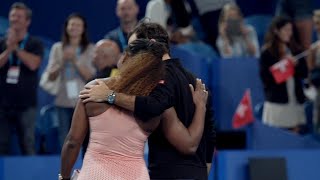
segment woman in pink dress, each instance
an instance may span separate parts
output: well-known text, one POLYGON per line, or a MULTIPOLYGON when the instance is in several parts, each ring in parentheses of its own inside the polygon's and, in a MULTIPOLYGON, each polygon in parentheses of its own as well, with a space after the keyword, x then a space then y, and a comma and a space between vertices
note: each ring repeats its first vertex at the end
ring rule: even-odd
MULTIPOLYGON (((172 107, 164 113, 163 117, 156 118, 147 122, 143 122, 135 118, 132 113, 121 108, 103 103, 90 103, 84 104, 79 100, 74 114, 70 131, 65 141, 62 151, 61 173, 60 178, 61 180, 69 179, 71 171, 79 153, 81 145, 89 127, 90 129, 90 138, 88 148, 86 153, 78 180, 149 180, 148 171, 143 157, 145 143, 149 135, 160 124, 160 119, 180 122, 172 107)), ((123 64, 120 69, 119 76, 110 79, 106 82, 108 86, 121 93, 125 93, 133 95, 148 95, 161 81, 161 77, 163 77, 164 65, 161 58, 166 51, 165 47, 162 43, 141 39, 131 42, 122 60, 123 64)), ((197 80, 196 88, 190 87, 193 95, 194 102, 197 107, 193 118, 195 122, 204 121, 206 108, 205 108, 208 94, 200 80, 197 80)), ((177 149, 181 149, 181 142, 178 137, 182 135, 176 134, 177 136, 170 141, 173 144, 178 146, 177 149)), ((177 129, 184 128, 183 124, 175 123, 177 129)), ((195 128, 191 123, 190 127, 193 126, 193 130, 201 131, 201 128, 195 128)), ((172 136, 176 132, 167 132, 172 136)), ((173 131, 176 128, 169 128, 173 131)))

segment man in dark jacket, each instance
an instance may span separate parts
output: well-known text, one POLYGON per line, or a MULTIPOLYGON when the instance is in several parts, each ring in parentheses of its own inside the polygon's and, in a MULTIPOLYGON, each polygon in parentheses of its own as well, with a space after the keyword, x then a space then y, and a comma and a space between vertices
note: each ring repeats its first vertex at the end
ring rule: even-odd
MULTIPOLYGON (((114 104, 134 112, 135 116, 143 121, 147 121, 161 114, 170 107, 174 107, 182 124, 187 128, 191 124, 195 109, 191 92, 189 88, 189 84, 195 85, 195 77, 184 69, 181 65, 178 59, 172 59, 168 53, 163 55, 162 59, 166 65, 166 74, 163 81, 153 90, 149 96, 131 96, 124 94, 115 92, 111 90, 103 83, 99 83, 99 85, 93 85, 82 91, 80 95, 84 102, 92 101, 101 102, 107 101, 110 104, 114 104)), ((161 125, 152 133, 148 140, 149 146, 149 169, 151 179, 197 179, 204 180, 208 178, 207 169, 207 165, 211 164, 215 141, 215 132, 213 128, 213 114, 211 105, 209 100, 207 106, 206 118, 204 124, 198 124, 204 126, 204 130, 193 133, 181 140, 187 139, 190 141, 196 140, 195 135, 200 133, 202 137, 197 147, 193 147, 194 143, 186 144, 185 148, 191 150, 186 153, 181 153, 169 143, 164 134, 161 125)), ((169 41, 167 32, 159 25, 154 23, 140 23, 133 31, 129 37, 129 43, 138 38, 154 40, 165 44, 169 50, 169 41)))

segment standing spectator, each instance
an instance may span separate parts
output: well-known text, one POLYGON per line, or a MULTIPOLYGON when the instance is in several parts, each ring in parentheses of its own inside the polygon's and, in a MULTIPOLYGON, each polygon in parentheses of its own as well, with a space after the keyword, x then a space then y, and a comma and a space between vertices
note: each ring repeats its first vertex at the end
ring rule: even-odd
POLYGON ((37 86, 38 82, 37 75, 43 54, 44 49, 40 41, 36 39, 28 33, 28 28, 31 22, 32 12, 24 3, 14 3, 11 7, 9 14, 9 18, 10 26, 8 30, 6 38, 0 40, 0 106, 0 155, 8 155, 10 150, 10 142, 12 127, 16 128, 22 153, 25 155, 35 155, 35 144, 34 129, 35 129, 37 86))
POLYGON ((216 56, 216 52, 212 48, 212 47, 204 43, 197 38, 195 32, 191 23, 191 9, 189 4, 184 0, 152 0, 148 2, 146 10, 146 17, 150 18, 151 22, 157 23, 164 27, 167 31, 170 36, 171 43, 176 44, 181 48, 196 54, 202 57, 212 57, 216 56))
POLYGON ((308 71, 305 59, 301 59, 295 63, 295 69, 294 76, 290 78, 285 82, 277 84, 269 69, 272 65, 278 62, 278 61, 287 57, 293 58, 292 55, 296 55, 302 51, 294 41, 293 36, 293 23, 288 19, 284 17, 276 17, 272 22, 270 27, 266 35, 265 43, 262 49, 260 60, 260 74, 264 87, 265 99, 263 111, 263 123, 275 127, 291 130, 298 133, 300 130, 300 125, 304 125, 306 121, 303 104, 305 100, 305 96, 303 92, 302 83, 302 79, 307 77, 308 71))
MULTIPOLYGON (((319 76, 320 68, 320 40, 320 10, 315 10, 317 11, 314 11, 313 21, 315 29, 317 36, 318 43, 317 44, 314 48, 311 49, 311 52, 308 58, 309 58, 310 65, 309 63, 309 69, 312 70, 311 73, 311 80, 312 78, 316 78, 318 77, 314 77, 313 73, 316 74, 318 74, 317 76, 319 76)), ((320 133, 320 88, 319 86, 320 82, 314 82, 314 84, 317 89, 317 95, 314 104, 314 118, 315 128, 316 132, 320 133)))
POLYGON ((117 3, 116 11, 116 15, 118 16, 120 22, 120 26, 117 28, 107 33, 104 38, 112 40, 116 42, 120 48, 120 49, 122 53, 127 46, 128 42, 127 34, 137 25, 138 18, 137 20, 137 18, 139 11, 139 7, 135 1, 136 0, 118 0, 117 3))
POLYGON ((194 0, 200 16, 200 21, 203 28, 206 34, 206 43, 210 44, 211 46, 217 50, 218 50, 216 46, 216 40, 218 36, 218 24, 219 16, 223 7, 227 4, 235 1, 233 0, 194 0))
POLYGON ((147 5, 145 17, 150 18, 151 22, 157 23, 159 24, 167 30, 170 36, 172 32, 174 37, 174 33, 180 33, 185 36, 191 35, 193 32, 193 28, 191 24, 191 10, 190 6, 187 1, 183 0, 150 0, 147 5))
POLYGON ((150 0, 147 4, 146 8, 146 12, 145 17, 150 18, 150 21, 156 23, 160 24, 163 28, 167 29, 168 20, 170 16, 171 12, 170 3, 169 5, 170 0, 150 0))
POLYGON ((59 119, 59 141, 61 148, 70 126, 72 116, 77 100, 79 91, 83 88, 86 82, 92 78, 95 72, 95 69, 92 62, 92 58, 94 49, 94 45, 89 42, 87 31, 87 24, 84 18, 78 14, 71 14, 66 20, 64 24, 62 38, 61 42, 58 42, 53 45, 50 52, 49 61, 48 65, 46 69, 49 73, 49 80, 54 80, 59 77, 61 79, 59 89, 54 101, 59 119))
POLYGON ((220 15, 219 24, 219 35, 217 41, 217 46, 219 50, 220 55, 224 58, 237 57, 259 57, 259 47, 257 35, 253 27, 244 23, 244 20, 240 9, 235 3, 231 3, 224 6, 222 11, 220 15))
POLYGON ((297 37, 294 37, 299 41, 297 42, 301 43, 304 49, 308 49, 310 47, 312 39, 312 21, 313 1, 311 0, 279 0, 279 3, 277 9, 277 15, 285 16, 293 19, 293 25, 295 26, 297 33, 297 37))

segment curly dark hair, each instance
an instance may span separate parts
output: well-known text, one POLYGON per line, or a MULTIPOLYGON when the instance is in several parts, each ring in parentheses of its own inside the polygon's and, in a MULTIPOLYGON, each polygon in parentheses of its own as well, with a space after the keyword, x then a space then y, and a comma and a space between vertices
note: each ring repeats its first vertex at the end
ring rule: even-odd
POLYGON ((108 86, 115 91, 121 93, 125 93, 131 95, 145 96, 149 94, 157 85, 159 81, 163 79, 165 71, 165 67, 161 57, 167 52, 167 50, 164 44, 156 41, 145 39, 138 39, 129 44, 125 52, 125 58, 126 60, 119 71, 119 75, 109 82, 108 86))
POLYGON ((131 35, 136 34, 137 38, 140 39, 154 39, 158 42, 163 43, 164 46, 168 49, 167 52, 169 52, 169 36, 166 30, 159 24, 150 22, 146 22, 142 21, 128 34, 128 37, 133 36, 131 35))

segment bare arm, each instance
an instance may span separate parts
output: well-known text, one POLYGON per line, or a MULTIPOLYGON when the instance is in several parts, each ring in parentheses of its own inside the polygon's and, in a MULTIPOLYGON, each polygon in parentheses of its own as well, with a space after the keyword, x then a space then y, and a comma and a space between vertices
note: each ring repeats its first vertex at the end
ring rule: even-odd
POLYGON ((13 30, 9 28, 7 31, 7 39, 5 40, 6 48, 0 55, 0 68, 4 66, 8 61, 10 55, 18 46, 18 45, 14 31, 11 31, 13 30))
POLYGON ((33 54, 21 49, 22 50, 17 50, 16 53, 18 57, 29 69, 33 71, 37 69, 40 65, 41 61, 41 56, 33 54))
POLYGON ((1 53, 0 56, 0 69, 2 67, 8 62, 9 56, 11 52, 9 49, 7 49, 1 53))
POLYGON ((259 45, 257 35, 254 29, 245 25, 246 24, 242 24, 240 28, 242 33, 243 38, 244 36, 244 41, 246 45, 248 53, 252 56, 254 57, 258 57, 259 53, 259 49, 258 51, 259 45))
MULTIPOLYGON (((173 106, 173 97, 175 84, 168 78, 169 80, 162 84, 162 83, 158 84, 153 90, 149 96, 132 96, 120 93, 116 93, 115 104, 125 109, 132 111, 136 117, 138 117, 141 121, 146 122, 156 117, 161 115, 165 110, 173 106)), ((106 102, 107 96, 114 92, 102 81, 97 81, 99 85, 89 85, 85 87, 85 89, 80 92, 80 97, 84 103, 91 102, 106 102)))
POLYGON ((309 50, 309 54, 306 59, 307 59, 308 70, 310 71, 316 67, 316 52, 320 50, 320 41, 318 41, 314 43, 309 50))
POLYGON ((228 57, 232 56, 232 48, 230 44, 230 40, 227 35, 226 32, 227 24, 223 22, 219 26, 219 37, 217 39, 216 44, 219 50, 223 57, 228 57))
MULTIPOLYGON (((90 83, 86 85, 84 90, 81 91, 79 97, 84 100, 83 101, 84 103, 91 102, 106 102, 107 96, 113 92, 113 91, 109 89, 105 82, 107 81, 104 79, 98 79, 94 81, 97 83, 90 83)), ((135 100, 136 96, 127 95, 122 93, 117 93, 116 96, 115 103, 116 105, 133 112, 135 107, 135 100)))
POLYGON ((71 171, 78 156, 79 152, 87 131, 88 129, 88 121, 84 105, 80 99, 77 104, 73 115, 71 127, 63 146, 61 156, 61 168, 60 172, 63 178, 70 178, 71 171))
POLYGON ((206 107, 206 103, 208 95, 208 92, 206 91, 204 86, 198 78, 195 92, 191 85, 191 89, 193 96, 194 102, 196 106, 195 109, 195 113, 191 125, 187 128, 184 126, 177 116, 174 108, 170 108, 163 113, 162 126, 165 135, 168 140, 176 149, 182 153, 187 154, 192 154, 196 152, 201 139, 203 134, 205 118, 206 107))
POLYGON ((88 67, 85 66, 75 62, 73 62, 74 67, 75 67, 83 79, 87 81, 90 80, 93 76, 93 75, 88 67))
POLYGON ((255 55, 257 50, 254 44, 251 40, 246 34, 244 38, 245 40, 245 42, 247 46, 247 49, 250 55, 254 56, 255 55))

